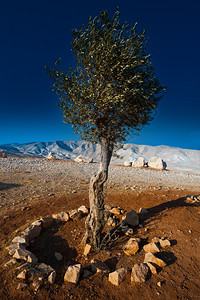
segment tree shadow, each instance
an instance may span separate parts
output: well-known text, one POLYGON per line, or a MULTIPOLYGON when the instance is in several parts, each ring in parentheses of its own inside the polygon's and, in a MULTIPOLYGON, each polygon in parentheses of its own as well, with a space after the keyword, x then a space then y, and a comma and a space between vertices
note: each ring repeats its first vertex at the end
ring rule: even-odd
POLYGON ((144 215, 139 214, 139 216, 140 220, 144 222, 153 217, 154 217, 159 214, 169 209, 175 209, 181 207, 195 207, 198 205, 194 203, 190 203, 186 202, 185 196, 177 199, 168 201, 152 207, 148 208, 148 213, 144 215))
POLYGON ((0 191, 1 191, 9 189, 18 187, 23 186, 21 184, 17 184, 5 183, 0 182, 0 191))
POLYGON ((55 223, 47 229, 43 229, 41 235, 32 242, 28 248, 38 259, 39 263, 44 263, 51 266, 56 272, 57 276, 58 283, 63 277, 67 267, 71 264, 76 263, 77 252, 74 247, 70 247, 66 239, 59 235, 55 235, 63 224, 62 222, 58 223, 55 223), (60 261, 56 259, 55 254, 56 252, 61 254, 62 258, 60 261))

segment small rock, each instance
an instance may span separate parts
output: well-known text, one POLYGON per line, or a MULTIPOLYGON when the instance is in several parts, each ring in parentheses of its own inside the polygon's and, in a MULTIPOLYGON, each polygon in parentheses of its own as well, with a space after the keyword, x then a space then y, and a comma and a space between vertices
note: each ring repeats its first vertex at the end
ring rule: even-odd
POLYGON ((24 260, 33 264, 36 264, 38 261, 37 257, 31 252, 27 250, 19 249, 17 250, 16 250, 13 256, 13 258, 20 259, 24 260))
POLYGON ((18 280, 19 279, 23 279, 24 281, 27 277, 27 270, 23 270, 22 272, 17 275, 18 280))
POLYGON ((143 263, 141 264, 135 264, 133 268, 132 267, 131 277, 131 281, 138 282, 145 282, 147 279, 149 272, 149 266, 148 268, 147 264, 143 263))
POLYGON ((162 285, 162 283, 161 282, 157 282, 157 284, 160 288, 162 285))
POLYGON ((69 212, 70 219, 71 218, 73 220, 79 220, 85 216, 85 212, 84 214, 83 212, 76 209, 72 210, 69 212))
POLYGON ((139 225, 139 218, 135 210, 133 210, 131 211, 126 214, 125 221, 127 224, 133 227, 139 225))
POLYGON ((91 249, 91 245, 87 244, 86 243, 84 250, 84 256, 87 256, 89 253, 91 249))
POLYGON ((55 252, 55 258, 59 261, 61 261, 63 258, 62 254, 58 252, 55 252))
POLYGON ((147 264, 152 274, 157 274, 157 270, 154 264, 149 262, 145 263, 147 264))
POLYGON ((53 273, 52 271, 48 277, 48 281, 50 284, 54 284, 55 282, 56 277, 56 273, 54 270, 53 273))
POLYGON ((86 206, 82 205, 82 206, 78 208, 78 212, 79 211, 85 214, 85 215, 89 214, 89 210, 86 206))
POLYGON ((93 273, 97 273, 100 272, 105 273, 109 273, 110 271, 109 267, 104 263, 96 259, 93 259, 91 262, 91 268, 93 273))
POLYGON ((57 220, 67 222, 69 219, 69 214, 66 212, 62 212, 58 214, 52 214, 52 218, 57 220))
POLYGON ((158 246, 159 245, 154 242, 153 242, 151 243, 150 243, 146 245, 143 246, 143 248, 145 252, 149 252, 153 253, 160 252, 160 250, 158 246))
POLYGON ((121 214, 121 210, 119 208, 115 207, 114 207, 108 211, 113 214, 120 215, 121 214))
POLYGON ((26 248, 27 247, 23 244, 19 243, 16 243, 12 244, 10 246, 6 247, 6 248, 11 256, 12 255, 16 252, 16 250, 22 249, 25 250, 26 248))
POLYGON ((125 233, 125 235, 130 236, 131 236, 135 233, 134 232, 132 228, 129 228, 125 233))
POLYGON ((110 217, 109 217, 106 224, 109 226, 115 227, 116 226, 118 222, 116 218, 110 217))
POLYGON ((129 239, 127 243, 124 245, 123 250, 125 254, 129 256, 134 255, 138 252, 139 248, 139 242, 134 238, 130 238, 132 239, 129 239))
POLYGON ((53 272, 54 270, 51 266, 44 263, 41 263, 36 266, 36 267, 39 271, 46 272, 53 272))
POLYGON ((171 246, 171 244, 169 240, 167 239, 163 239, 165 240, 160 239, 159 241, 162 248, 164 248, 168 246, 171 246))
POLYGON ((77 284, 76 283, 78 282, 81 270, 81 264, 75 264, 77 265, 69 266, 64 276, 64 281, 68 281, 69 282, 77 284))
POLYGON ((126 167, 132 166, 132 162, 126 161, 124 163, 125 168, 126 167))
POLYGON ((123 267, 119 269, 114 272, 110 273, 109 274, 109 281, 114 285, 118 286, 125 278, 127 274, 127 269, 123 267))
POLYGON ((150 262, 155 264, 161 267, 162 267, 166 266, 166 263, 162 260, 158 258, 153 254, 150 252, 146 253, 145 256, 144 263, 146 263, 150 262))
POLYGON ((30 224, 33 226, 41 226, 42 225, 42 221, 41 220, 37 220, 32 223, 30 224))
POLYGON ((16 237, 10 242, 14 243, 25 244, 23 245, 28 246, 29 245, 28 240, 26 236, 18 236, 16 237))

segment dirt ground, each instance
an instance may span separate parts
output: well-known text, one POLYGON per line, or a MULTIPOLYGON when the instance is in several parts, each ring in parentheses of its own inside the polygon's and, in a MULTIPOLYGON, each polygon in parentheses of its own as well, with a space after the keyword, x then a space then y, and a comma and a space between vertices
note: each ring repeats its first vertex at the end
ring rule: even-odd
POLYGON ((6 211, 6 215, 2 216, 0 220, 0 299, 118 299, 143 299, 147 300, 158 299, 189 299, 193 300, 200 299, 200 235, 199 230, 200 208, 185 202, 185 195, 198 195, 200 191, 184 190, 169 190, 165 189, 157 190, 134 191, 122 189, 117 190, 106 188, 105 203, 115 206, 119 206, 126 211, 134 210, 139 211, 140 207, 148 208, 148 214, 141 218, 140 222, 144 227, 135 229, 134 236, 139 237, 144 241, 150 242, 153 237, 167 237, 171 242, 172 246, 165 249, 159 256, 168 263, 158 274, 152 276, 144 283, 131 283, 129 272, 125 280, 117 287, 108 282, 108 276, 98 273, 86 279, 81 278, 77 285, 64 282, 63 277, 68 265, 75 263, 81 263, 83 267, 88 267, 92 258, 97 258, 107 263, 112 271, 122 266, 127 266, 130 271, 135 263, 142 263, 144 259, 144 250, 133 256, 129 257, 123 253, 122 248, 128 237, 122 236, 108 249, 96 254, 92 251, 86 259, 83 255, 83 249, 81 242, 84 232, 84 226, 85 218, 78 221, 72 221, 65 223, 54 224, 49 228, 43 231, 42 235, 32 244, 30 249, 41 261, 50 265, 58 272, 55 285, 46 284, 36 292, 31 284, 24 290, 16 290, 20 280, 16 278, 16 271, 3 266, 10 258, 5 248, 13 237, 17 235, 17 231, 27 226, 36 219, 76 208, 82 205, 88 206, 87 184, 83 189, 75 193, 48 196, 32 203, 30 201, 26 207, 17 207, 6 211), (64 259, 60 262, 56 261, 54 255, 55 251, 62 254, 64 259), (161 281, 161 286, 156 285, 161 281))

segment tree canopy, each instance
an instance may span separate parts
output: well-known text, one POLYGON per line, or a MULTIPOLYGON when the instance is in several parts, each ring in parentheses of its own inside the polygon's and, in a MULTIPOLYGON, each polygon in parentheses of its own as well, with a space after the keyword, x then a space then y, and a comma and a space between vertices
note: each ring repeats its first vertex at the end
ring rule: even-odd
POLYGON ((151 60, 151 56, 147 53, 147 41, 144 30, 139 34, 136 32, 137 22, 132 27, 125 23, 121 24, 120 19, 120 12, 116 11, 113 17, 110 18, 107 11, 101 11, 99 17, 89 17, 87 26, 83 26, 79 29, 74 29, 72 33, 72 42, 71 46, 76 59, 76 66, 73 70, 71 66, 66 72, 59 70, 57 66, 53 69, 47 68, 50 76, 54 82, 53 87, 56 91, 60 99, 60 106, 63 110, 64 122, 72 124, 76 133, 79 133, 81 138, 93 142, 99 142, 103 137, 114 143, 121 142, 125 140, 130 130, 137 131, 152 120, 151 112, 156 108, 159 101, 162 97, 165 89, 159 82, 154 73, 154 68, 151 60))

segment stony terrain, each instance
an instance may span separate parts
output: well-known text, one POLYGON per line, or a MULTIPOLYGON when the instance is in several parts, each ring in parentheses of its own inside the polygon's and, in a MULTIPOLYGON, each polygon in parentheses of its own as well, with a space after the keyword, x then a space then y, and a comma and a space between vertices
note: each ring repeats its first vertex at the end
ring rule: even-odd
MULTIPOLYGON (((1 215, 4 210, 3 208, 7 209, 13 206, 13 208, 24 205, 42 198, 54 195, 61 195, 75 192, 79 192, 87 190, 90 178, 98 169, 98 164, 76 163, 72 161, 65 161, 27 158, 9 158, 0 160, 0 195, 1 215)), ((134 190, 138 191, 147 189, 159 189, 163 188, 172 189, 186 189, 199 190, 200 175, 171 171, 161 171, 146 169, 145 168, 139 169, 117 165, 111 165, 109 172, 109 179, 106 187, 116 190, 134 190)))
POLYGON ((163 252, 164 258, 168 261, 167 266, 144 283, 131 282, 129 270, 125 279, 117 288, 109 282, 108 276, 98 273, 88 278, 81 278, 77 285, 65 282, 63 278, 69 264, 81 264, 85 269, 93 258, 106 263, 112 272, 119 268, 124 267, 130 270, 136 264, 144 262, 145 252, 141 249, 136 255, 128 256, 122 251, 127 240, 127 236, 122 237, 110 248, 97 254, 92 252, 85 258, 83 254, 84 250, 80 242, 84 233, 84 226, 85 218, 64 223, 57 223, 45 230, 29 249, 38 257, 39 263, 46 263, 56 270, 57 276, 55 284, 42 286, 38 289, 24 280, 29 285, 24 288, 18 288, 20 281, 17 277, 17 272, 3 266, 10 259, 6 247, 10 244, 12 239, 33 222, 41 217, 47 217, 62 211, 69 211, 83 205, 88 206, 88 185, 91 175, 98 170, 98 164, 77 163, 70 161, 66 161, 26 158, 9 158, 0 160, 0 203, 1 207, 0 232, 0 275, 3 279, 0 284, 0 299, 124 299, 157 299, 200 299, 200 288, 199 269, 200 257, 198 249, 200 244, 199 225, 200 207, 192 201, 187 202, 187 195, 200 195, 199 183, 200 175, 183 173, 166 170, 160 171, 143 168, 139 169, 111 164, 108 183, 105 188, 105 203, 114 206, 119 206, 126 212, 133 210, 139 211, 141 207, 147 208, 148 213, 140 219, 140 227, 136 226, 133 231, 133 237, 141 239, 144 244, 150 243, 154 237, 164 237, 171 241, 171 246, 163 252), (56 260, 54 254, 60 252, 63 258, 61 261, 56 260))

